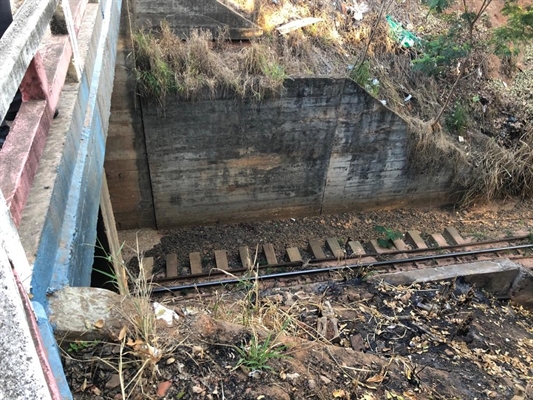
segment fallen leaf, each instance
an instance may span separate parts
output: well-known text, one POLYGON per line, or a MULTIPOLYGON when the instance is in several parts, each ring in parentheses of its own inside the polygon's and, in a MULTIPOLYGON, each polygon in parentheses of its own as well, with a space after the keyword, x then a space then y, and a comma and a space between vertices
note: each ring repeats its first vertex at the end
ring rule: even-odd
POLYGON ((345 391, 341 389, 334 390, 332 394, 334 398, 344 398, 346 397, 346 393, 345 391))
POLYGON ((127 332, 127 328, 125 325, 121 330, 118 337, 118 340, 121 341, 123 340, 127 332))
POLYGON ((164 397, 172 385, 172 381, 163 381, 158 384, 157 395, 159 397, 164 397))
POLYGON ((104 327, 105 323, 106 322, 102 319, 97 320, 94 324, 94 327, 98 329, 100 329, 104 327))
POLYGON ((383 375, 379 374, 378 374, 366 380, 367 383, 381 383, 383 381, 384 377, 383 375))

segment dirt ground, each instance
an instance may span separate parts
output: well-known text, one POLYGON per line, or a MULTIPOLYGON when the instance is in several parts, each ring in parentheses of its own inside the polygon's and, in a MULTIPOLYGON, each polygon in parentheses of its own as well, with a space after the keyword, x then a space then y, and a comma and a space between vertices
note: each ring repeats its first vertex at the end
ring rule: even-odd
POLYGON ((162 350, 157 357, 148 356, 136 340, 126 336, 122 342, 77 342, 64 352, 65 371, 76 399, 157 399, 465 399, 533 399, 533 336, 532 313, 496 300, 459 281, 402 287, 368 283, 355 275, 343 282, 326 282, 305 286, 264 290, 251 286, 209 296, 194 295, 187 300, 167 298, 163 303, 180 314, 179 322, 171 328, 160 325, 152 344, 162 350))
MULTIPOLYGON (((161 323, 146 341, 132 331, 120 339, 64 345, 63 359, 68 380, 76 399, 366 399, 533 399, 533 315, 526 310, 492 298, 459 281, 422 286, 400 287, 369 283, 360 275, 345 275, 342 279, 306 285, 268 288, 245 282, 233 289, 216 291, 211 294, 190 293, 186 296, 154 298, 179 315, 179 321, 171 328, 161 323)), ((453 209, 376 211, 291 220, 179 229, 161 232, 151 230, 119 232, 125 243, 138 236, 140 252, 157 257, 170 251, 182 252, 268 242, 299 245, 311 237, 335 236, 362 239, 376 236, 375 224, 401 230, 418 229, 424 232, 440 232, 446 226, 455 226, 466 237, 476 240, 529 232, 533 224, 532 201, 509 201, 459 212, 453 209)))

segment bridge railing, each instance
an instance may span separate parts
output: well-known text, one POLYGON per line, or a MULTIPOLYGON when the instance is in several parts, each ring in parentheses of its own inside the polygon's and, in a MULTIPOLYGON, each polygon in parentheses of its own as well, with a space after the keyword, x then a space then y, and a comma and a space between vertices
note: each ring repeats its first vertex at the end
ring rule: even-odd
POLYGON ((37 51, 48 26, 59 3, 59 0, 25 0, 21 7, 15 15, 13 21, 0 40, 0 54, 2 54, 2 62, 0 66, 0 121, 3 120, 9 108, 11 102, 31 62, 37 51))

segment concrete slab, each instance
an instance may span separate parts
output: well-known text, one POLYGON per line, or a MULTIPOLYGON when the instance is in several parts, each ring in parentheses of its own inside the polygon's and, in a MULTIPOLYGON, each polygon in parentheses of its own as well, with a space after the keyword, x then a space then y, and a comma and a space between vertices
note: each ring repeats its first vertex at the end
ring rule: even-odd
POLYGON ((521 268, 518 275, 514 281, 510 291, 511 300, 528 308, 533 308, 533 272, 530 270, 525 268, 521 268))
POLYGON ((507 259, 495 261, 487 261, 464 264, 458 264, 432 268, 419 269, 415 270, 377 275, 370 278, 371 280, 378 281, 382 280, 394 285, 407 285, 417 282, 429 282, 450 279, 457 277, 463 277, 465 281, 498 296, 508 296, 513 285, 521 270, 521 267, 507 259))

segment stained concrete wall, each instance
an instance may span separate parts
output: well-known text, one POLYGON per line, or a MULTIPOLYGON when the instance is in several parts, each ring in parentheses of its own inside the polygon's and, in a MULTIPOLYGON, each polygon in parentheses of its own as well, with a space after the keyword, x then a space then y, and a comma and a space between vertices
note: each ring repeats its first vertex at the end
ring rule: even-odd
POLYGON ((188 224, 200 224, 293 216, 313 215, 323 212, 329 213, 388 205, 410 204, 414 201, 437 204, 444 203, 449 176, 445 171, 440 179, 425 179, 407 174, 407 125, 404 121, 350 80, 329 77, 293 78, 286 81, 286 94, 280 98, 264 100, 260 102, 219 96, 214 100, 191 102, 168 99, 164 111, 147 101, 142 103, 144 130, 157 224, 159 228, 188 224))
POLYGON ((217 0, 174 0, 170 1, 152 0, 138 0, 133 3, 134 24, 138 28, 151 25, 156 26, 164 19, 173 31, 179 36, 184 38, 189 36, 193 29, 210 30, 215 37, 221 29, 228 28, 231 39, 248 39, 262 35, 262 30, 239 13, 217 0))
POLYGON ((133 70, 131 39, 129 35, 127 2, 123 2, 116 61, 114 87, 111 102, 110 126, 107 144, 105 162, 105 169, 116 222, 118 229, 134 229, 142 227, 155 227, 155 219, 153 207, 150 178, 146 154, 141 107, 139 101, 136 97, 136 81, 133 70))

